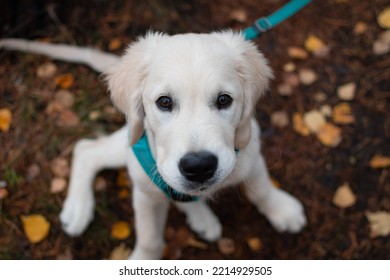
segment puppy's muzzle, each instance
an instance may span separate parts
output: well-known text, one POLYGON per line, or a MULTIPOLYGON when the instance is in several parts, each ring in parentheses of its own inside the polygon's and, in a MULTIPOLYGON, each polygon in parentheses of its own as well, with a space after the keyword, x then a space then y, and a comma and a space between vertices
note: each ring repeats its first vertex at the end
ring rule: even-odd
POLYGON ((181 158, 179 162, 179 169, 182 175, 188 180, 192 182, 199 183, 201 184, 205 182, 209 179, 213 177, 218 166, 218 158, 212 153, 205 151, 198 152, 192 152, 188 153, 181 158))

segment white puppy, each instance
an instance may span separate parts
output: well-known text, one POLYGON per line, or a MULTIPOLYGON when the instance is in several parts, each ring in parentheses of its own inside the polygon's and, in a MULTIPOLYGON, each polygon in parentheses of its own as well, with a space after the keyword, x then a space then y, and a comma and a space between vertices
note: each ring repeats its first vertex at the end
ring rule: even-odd
POLYGON ((81 140, 75 145, 69 189, 60 217, 65 231, 72 236, 81 234, 92 220, 94 212, 94 198, 92 184, 94 177, 99 170, 127 165, 133 184, 133 203, 136 225, 136 242, 131 259, 154 259, 161 258, 164 246, 163 232, 169 204, 172 200, 153 183, 153 176, 160 176, 171 187, 170 192, 180 193, 183 197, 198 196, 197 200, 186 202, 175 201, 178 208, 186 214, 189 226, 203 238, 210 241, 217 240, 221 235, 221 224, 203 200, 222 188, 243 183, 248 198, 278 231, 299 232, 306 223, 303 207, 298 200, 282 190, 273 187, 263 158, 260 152, 260 130, 253 116, 254 107, 258 99, 266 90, 272 74, 266 60, 253 43, 246 41, 240 34, 228 31, 220 33, 202 34, 169 35, 150 33, 130 46, 123 57, 105 72, 114 103, 127 117, 128 125, 109 136, 96 140, 81 140), (131 148, 142 137, 145 132, 157 167, 151 177, 147 175, 131 148))

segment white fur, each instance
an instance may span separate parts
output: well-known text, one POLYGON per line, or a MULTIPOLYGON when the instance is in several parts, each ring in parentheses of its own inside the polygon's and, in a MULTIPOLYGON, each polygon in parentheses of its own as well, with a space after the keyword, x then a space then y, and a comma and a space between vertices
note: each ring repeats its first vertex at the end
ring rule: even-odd
POLYGON ((199 202, 176 203, 179 209, 187 215, 187 221, 191 228, 206 240, 215 241, 221 236, 222 227, 204 200, 220 189, 243 182, 248 198, 278 231, 299 232, 306 223, 303 207, 297 199, 282 190, 273 187, 263 158, 260 152, 260 129, 252 115, 256 102, 268 87, 268 82, 272 75, 265 59, 252 43, 244 40, 240 34, 228 31, 219 33, 168 36, 163 34, 151 33, 131 45, 119 62, 105 72, 113 101, 118 108, 125 113, 129 122, 127 126, 109 136, 96 140, 82 140, 77 143, 74 152, 69 190, 60 218, 65 231, 72 236, 81 234, 93 218, 94 202, 92 180, 99 170, 127 165, 133 184, 133 203, 136 225, 136 244, 130 259, 156 259, 161 257, 164 246, 163 234, 169 201, 151 182, 136 159, 130 148, 146 130, 152 151, 157 163, 157 169, 168 184, 177 191, 202 197, 199 202), (218 157, 218 167, 213 178, 200 186, 196 186, 181 174, 177 163, 187 152, 210 151, 218 157), (234 100, 228 109, 219 110, 214 107, 215 100, 220 92, 229 94, 234 100), (156 105, 156 100, 163 95, 172 97, 175 106, 171 112, 161 111, 156 105), (239 153, 235 154, 235 148, 239 148, 239 153))

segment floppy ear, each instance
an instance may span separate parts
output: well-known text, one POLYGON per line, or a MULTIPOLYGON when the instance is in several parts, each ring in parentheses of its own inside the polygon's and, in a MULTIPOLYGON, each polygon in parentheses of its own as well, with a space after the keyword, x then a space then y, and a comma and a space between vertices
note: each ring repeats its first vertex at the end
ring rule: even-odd
POLYGON ((244 39, 243 35, 240 33, 235 33, 231 31, 223 31, 225 32, 215 33, 219 38, 223 39, 234 52, 236 59, 237 71, 240 77, 244 93, 244 102, 241 119, 236 129, 235 136, 235 149, 243 149, 249 142, 251 135, 251 119, 253 115, 254 109, 258 100, 265 92, 268 88, 269 80, 273 78, 272 71, 268 65, 268 62, 253 43, 244 39))
POLYGON ((144 112, 142 98, 151 57, 152 50, 157 44, 159 38, 166 36, 160 33, 149 33, 144 37, 140 38, 129 46, 125 53, 117 64, 113 66, 104 73, 109 89, 111 92, 111 98, 114 104, 119 110, 125 114, 130 126, 130 145, 134 145, 144 133, 144 112))

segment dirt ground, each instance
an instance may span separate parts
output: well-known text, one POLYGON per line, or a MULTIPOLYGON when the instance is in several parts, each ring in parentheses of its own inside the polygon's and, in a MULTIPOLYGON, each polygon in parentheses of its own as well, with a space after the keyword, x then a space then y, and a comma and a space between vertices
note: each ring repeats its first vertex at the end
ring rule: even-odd
MULTIPOLYGON (((216 243, 210 244, 200 240, 186 226, 185 217, 172 207, 166 229, 167 248, 165 258, 172 259, 390 259, 390 236, 371 236, 367 212, 390 211, 390 168, 372 168, 369 163, 375 154, 390 156, 390 54, 373 54, 373 43, 385 29, 378 26, 377 15, 390 3, 385 0, 370 1, 350 0, 315 1, 296 15, 254 41, 269 60, 276 77, 267 95, 258 103, 256 115, 263 129, 263 151, 271 174, 281 187, 296 196, 304 205, 308 220, 308 226, 299 234, 278 234, 246 199, 239 187, 221 193, 218 200, 209 202, 223 224, 223 236, 233 241, 234 247, 231 252, 223 253, 216 243), (336 90, 346 83, 355 83, 356 89, 355 96, 348 102, 355 120, 348 124, 340 125, 342 141, 334 147, 323 145, 315 135, 301 136, 292 126, 292 115, 296 112, 304 113, 324 106, 332 108, 341 102, 336 90), (304 49, 305 40, 311 35, 321 38, 330 53, 320 56, 309 53, 306 59, 291 59, 287 48, 294 46, 304 49), (307 85, 297 82, 289 95, 280 95, 280 87, 290 76, 285 65, 292 61, 296 69, 291 72, 297 74, 302 68, 316 72, 317 80, 307 85), (331 202, 337 188, 345 183, 349 185, 356 197, 352 206, 343 209, 331 202), (288 116, 288 123, 283 128, 272 120, 273 114, 279 111, 288 116), (258 248, 250 248, 247 241, 255 239, 262 244, 258 248), (358 21, 366 24, 362 33, 355 30, 358 21), (188 242, 189 238, 201 243, 188 242)), ((81 137, 92 137, 113 131, 123 124, 124 118, 113 109, 104 83, 100 76, 87 67, 51 60, 42 56, 0 51, 0 108, 8 108, 12 113, 12 123, 8 132, 0 132, 0 178, 9 194, 0 201, 0 259, 108 259, 113 249, 122 243, 128 248, 133 248, 135 239, 133 210, 116 170, 107 170, 100 173, 101 189, 96 191, 97 205, 94 221, 80 238, 71 238, 62 231, 58 217, 66 192, 52 193, 51 188, 53 160, 60 157, 70 161, 73 144, 81 137), (61 85, 54 77, 69 73, 74 79, 68 89, 75 98, 70 110, 76 115, 65 115, 63 122, 49 109, 61 85), (40 213, 50 222, 50 233, 40 242, 31 244, 24 233, 21 216, 40 213), (124 241, 111 237, 111 227, 117 221, 128 221, 132 232, 124 241), (51 78, 37 77, 37 68, 48 62, 54 63, 57 68, 55 76, 51 78)), ((186 1, 167 0, 125 1, 91 0, 85 1, 52 1, 26 1, 18 6, 18 1, 4 1, 0 14, 1 37, 19 37, 86 46, 91 46, 121 54, 126 44, 150 29, 169 33, 208 32, 225 28, 241 29, 249 25, 258 17, 269 14, 287 1, 279 0, 257 1, 253 0, 217 1, 198 0, 186 1)))

